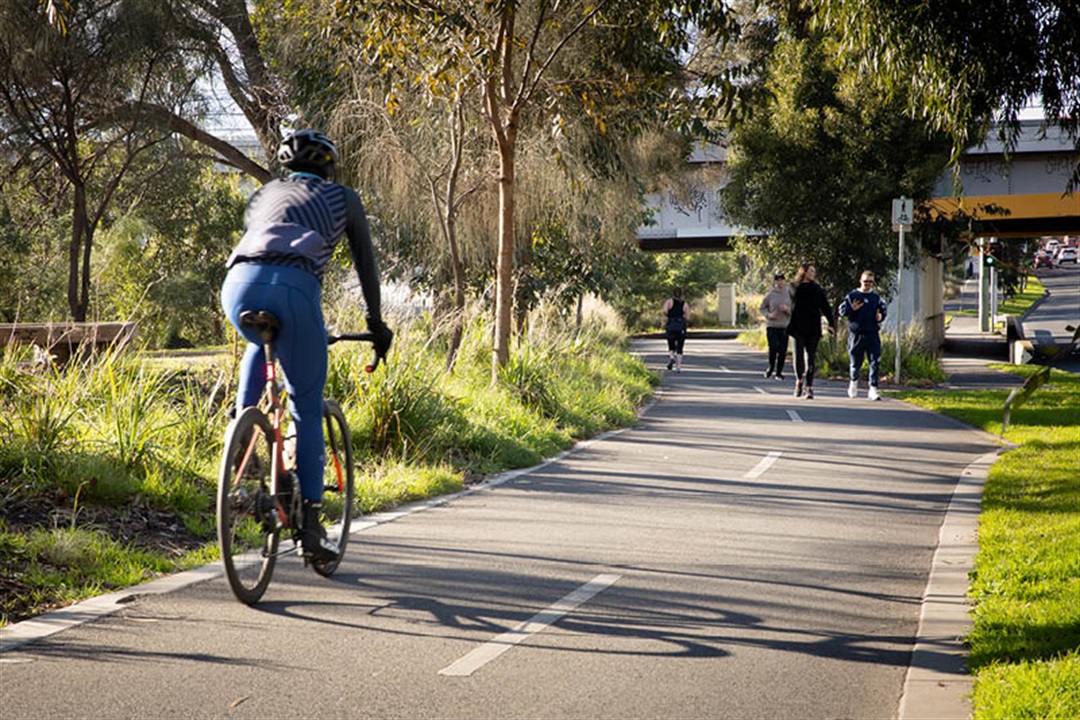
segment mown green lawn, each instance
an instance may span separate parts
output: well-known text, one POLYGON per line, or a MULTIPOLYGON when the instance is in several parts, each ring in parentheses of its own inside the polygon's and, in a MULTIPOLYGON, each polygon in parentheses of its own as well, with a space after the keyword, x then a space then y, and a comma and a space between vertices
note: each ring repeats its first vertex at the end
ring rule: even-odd
MULTIPOLYGON (((974 629, 966 639, 970 649, 970 665, 975 681, 973 701, 975 718, 1080 718, 1080 377, 1054 370, 1049 379, 1022 407, 1013 411, 1004 438, 1017 445, 991 467, 984 491, 979 526, 979 547, 968 593, 973 604, 974 629)), ((899 393, 897 397, 1000 435, 1007 390, 981 391, 918 391, 899 393)), ((1040 369, 1033 366, 994 366, 1027 377, 1040 369)))

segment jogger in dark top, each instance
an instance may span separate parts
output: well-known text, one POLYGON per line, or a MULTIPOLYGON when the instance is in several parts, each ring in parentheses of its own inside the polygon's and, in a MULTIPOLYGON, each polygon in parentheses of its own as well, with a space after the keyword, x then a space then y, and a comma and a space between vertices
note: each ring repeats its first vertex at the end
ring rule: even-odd
POLYGON ((662 308, 666 318, 665 331, 669 355, 667 369, 670 370, 674 367, 677 373, 681 373, 684 345, 686 336, 688 308, 686 303, 682 298, 682 289, 676 286, 673 290, 672 296, 666 300, 662 308))
POLYGON ((816 368, 816 352, 822 336, 821 317, 826 318, 830 335, 835 333, 835 321, 832 309, 822 288, 815 282, 816 269, 811 263, 802 263, 794 279, 794 294, 791 320, 788 327, 788 334, 795 340, 795 362, 797 379, 794 394, 798 398, 804 394, 807 399, 813 399, 813 381, 816 368))

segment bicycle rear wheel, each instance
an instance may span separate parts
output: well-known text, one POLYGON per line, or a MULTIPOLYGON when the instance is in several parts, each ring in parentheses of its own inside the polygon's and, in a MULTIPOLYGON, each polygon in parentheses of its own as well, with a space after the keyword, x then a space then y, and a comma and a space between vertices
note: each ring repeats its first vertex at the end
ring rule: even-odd
POLYGON ((344 554, 349 538, 350 529, 355 507, 354 466, 351 436, 344 414, 335 401, 324 400, 324 421, 326 461, 322 499, 322 525, 326 528, 327 538, 337 546, 337 554, 333 560, 314 562, 313 567, 320 575, 331 576, 337 569, 344 554))
POLYGON ((217 503, 218 535, 223 563, 230 586, 238 599, 250 605, 259 600, 269 584, 275 564, 280 535, 271 485, 271 474, 273 458, 273 429, 267 417, 255 407, 248 407, 230 424, 226 434, 225 446, 220 473, 217 503))

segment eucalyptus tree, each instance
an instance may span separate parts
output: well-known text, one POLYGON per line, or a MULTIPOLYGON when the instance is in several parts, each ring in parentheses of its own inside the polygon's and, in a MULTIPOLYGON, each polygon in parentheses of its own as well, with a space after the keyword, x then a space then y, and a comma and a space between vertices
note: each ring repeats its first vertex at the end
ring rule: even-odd
MULTIPOLYGON (((342 0, 332 3, 337 35, 364 49, 368 60, 388 75, 387 105, 396 105, 395 85, 425 90, 432 96, 460 91, 478 105, 493 141, 498 162, 498 220, 492 377, 508 359, 512 326, 515 256, 520 239, 515 222, 519 138, 525 126, 560 122, 566 102, 580 103, 594 123, 602 126, 610 103, 623 103, 643 84, 652 84, 660 77, 666 82, 681 71, 680 53, 687 50, 694 32, 703 29, 722 34, 728 18, 722 5, 710 2, 661 3, 624 0, 566 0, 562 2, 502 0, 480 3, 451 0, 443 2, 376 2, 372 0, 342 0), (592 49, 592 62, 577 66, 562 62, 570 48, 583 44, 592 49), (644 58, 656 65, 649 74, 637 72, 644 58)), ((666 97, 668 105, 677 105, 684 98, 678 92, 666 97)))
MULTIPOLYGON (((352 71, 349 80, 352 90, 332 105, 329 122, 341 140, 346 166, 356 170, 365 185, 375 188, 371 206, 382 228, 381 250, 397 256, 398 275, 405 274, 410 282, 433 291, 438 319, 449 321, 450 329, 447 352, 447 369, 453 367, 463 334, 469 281, 477 282, 476 262, 484 257, 483 248, 460 233, 460 219, 469 213, 478 214, 485 192, 490 192, 497 172, 491 160, 490 138, 483 132, 474 107, 460 88, 426 101, 406 87, 398 91, 398 108, 385 105, 381 79, 363 71, 364 64, 348 64, 362 69, 352 71)), ((472 238, 486 235, 483 230, 471 233, 472 238)))
POLYGON ((133 101, 172 106, 183 102, 192 89, 188 69, 170 33, 171 21, 165 8, 152 0, 90 1, 69 4, 66 33, 42 21, 36 8, 18 0, 4 0, 0 5, 0 118, 4 130, 3 151, 15 159, 15 168, 58 207, 66 204, 71 218, 67 254, 68 273, 67 300, 72 319, 86 320, 90 299, 90 274, 94 237, 121 183, 127 178, 138 156, 164 139, 141 114, 125 111, 133 101))
POLYGON ((767 231, 766 237, 749 237, 738 246, 765 266, 792 271, 800 261, 812 261, 819 267, 819 280, 833 297, 846 289, 864 268, 874 269, 886 284, 897 263, 897 246, 889 224, 890 199, 902 195, 925 198, 948 161, 947 139, 930 133, 924 124, 904 116, 901 101, 885 99, 851 75, 841 71, 830 54, 831 38, 809 26, 809 14, 796 9, 793 13, 778 13, 766 21, 775 23, 764 82, 770 101, 737 126, 731 136, 728 158, 729 183, 720 191, 726 212, 735 223, 767 231))
POLYGON ((1080 182, 1080 4, 1073 0, 952 0, 943 3, 920 0, 813 0, 817 23, 838 39, 835 48, 840 59, 857 71, 861 80, 887 95, 901 100, 912 117, 924 118, 952 138, 952 158, 955 163, 967 147, 983 138, 995 116, 1001 119, 1004 138, 1011 142, 1017 138, 1019 114, 1033 98, 1040 102, 1048 122, 1059 124, 1077 143, 1078 156, 1069 187, 1076 190, 1080 182))
POLYGON ((263 163, 259 162, 225 140, 208 131, 204 123, 190 113, 162 106, 147 109, 159 124, 198 143, 212 152, 215 160, 234 167, 260 182, 269 181, 276 166, 276 153, 280 143, 283 123, 296 111, 285 86, 274 67, 274 59, 266 47, 274 41, 269 35, 279 11, 277 2, 238 0, 161 0, 170 6, 176 25, 176 32, 190 42, 189 58, 201 64, 203 73, 220 78, 230 98, 253 129, 263 151, 263 163))

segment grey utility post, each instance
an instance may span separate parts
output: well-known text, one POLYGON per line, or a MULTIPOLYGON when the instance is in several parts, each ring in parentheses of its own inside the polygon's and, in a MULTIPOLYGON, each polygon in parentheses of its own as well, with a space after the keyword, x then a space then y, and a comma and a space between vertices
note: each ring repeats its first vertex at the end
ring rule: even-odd
POLYGON ((905 197, 901 197, 892 201, 892 228, 899 233, 898 250, 897 293, 896 314, 897 314, 894 382, 899 386, 901 375, 901 345, 903 326, 903 270, 905 261, 904 256, 904 233, 911 230, 913 221, 913 201, 905 197))
POLYGON ((979 253, 978 274, 978 325, 981 332, 987 332, 991 329, 989 315, 989 295, 988 290, 993 269, 987 267, 985 257, 987 250, 987 238, 979 237, 978 242, 979 253))

